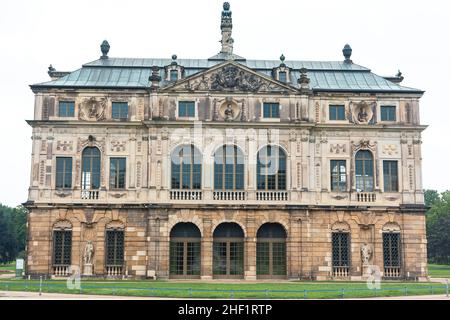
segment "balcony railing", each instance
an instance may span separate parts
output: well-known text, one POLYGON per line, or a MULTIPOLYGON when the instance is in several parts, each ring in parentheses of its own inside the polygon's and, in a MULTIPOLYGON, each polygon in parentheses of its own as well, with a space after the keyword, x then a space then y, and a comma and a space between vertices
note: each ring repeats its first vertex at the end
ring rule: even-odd
POLYGON ((244 200, 246 200, 246 192, 244 191, 214 191, 213 194, 213 198, 214 200, 225 201, 244 200))
POLYGON ((106 275, 109 276, 113 277, 115 276, 119 276, 123 275, 123 266, 106 266, 106 275))
POLYGON ((336 277, 342 278, 343 277, 348 277, 349 275, 349 268, 348 266, 346 267, 333 267, 333 276, 336 277))
POLYGON ((99 190, 82 190, 81 193, 81 199, 86 200, 98 200, 99 198, 99 190))
POLYGON ((367 203, 371 203, 376 201, 376 194, 374 193, 357 193, 357 201, 360 202, 367 203))
POLYGON ((256 200, 261 201, 287 201, 288 199, 288 192, 284 191, 257 191, 256 194, 256 200))
POLYGON ((385 267, 384 270, 384 277, 387 278, 399 278, 401 273, 401 268, 399 267, 385 267))
POLYGON ((170 200, 202 200, 202 191, 198 190, 170 190, 170 200))
POLYGON ((66 266, 53 266, 53 275, 56 277, 65 277, 69 276, 69 266, 65 265, 66 266))

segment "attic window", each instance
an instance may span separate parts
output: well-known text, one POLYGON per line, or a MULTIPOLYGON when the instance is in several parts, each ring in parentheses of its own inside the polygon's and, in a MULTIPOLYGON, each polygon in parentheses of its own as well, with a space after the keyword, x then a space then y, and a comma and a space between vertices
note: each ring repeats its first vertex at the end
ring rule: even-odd
POLYGON ((278 80, 281 82, 287 82, 287 73, 284 71, 280 71, 278 74, 278 80))
POLYGON ((170 81, 177 81, 178 79, 178 70, 176 69, 174 70, 170 70, 170 81))

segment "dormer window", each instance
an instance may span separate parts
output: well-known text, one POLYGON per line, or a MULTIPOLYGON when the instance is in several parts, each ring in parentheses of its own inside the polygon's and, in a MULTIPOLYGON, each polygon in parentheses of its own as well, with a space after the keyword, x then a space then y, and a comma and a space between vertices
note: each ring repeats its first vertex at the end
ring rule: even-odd
POLYGON ((284 64, 285 59, 284 55, 281 55, 280 59, 281 61, 280 65, 272 70, 272 75, 274 79, 284 83, 289 83, 290 75, 290 68, 286 66, 285 62, 284 64))
POLYGON ((173 54, 171 64, 165 67, 166 75, 165 80, 173 82, 177 81, 183 77, 184 72, 184 68, 177 63, 177 56, 173 54))
POLYGON ((177 81, 178 79, 178 70, 170 70, 170 81, 177 81))
POLYGON ((287 73, 284 71, 279 71, 278 76, 280 82, 285 82, 286 84, 287 80, 287 73))

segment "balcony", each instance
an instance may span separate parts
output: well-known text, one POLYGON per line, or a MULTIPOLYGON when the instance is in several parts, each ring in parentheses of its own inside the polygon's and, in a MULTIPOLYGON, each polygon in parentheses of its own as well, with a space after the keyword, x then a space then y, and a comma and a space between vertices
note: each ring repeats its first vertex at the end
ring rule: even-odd
POLYGON ((223 190, 225 191, 213 191, 213 200, 222 201, 241 201, 246 200, 246 192, 244 191, 229 191, 223 190))
POLYGON ((401 268, 399 267, 385 267, 384 270, 384 277, 387 278, 400 278, 401 272, 401 268))
POLYGON ((288 201, 288 192, 286 191, 257 191, 256 194, 256 200, 259 201, 288 201))
POLYGON ((99 190, 82 190, 81 193, 81 199, 86 200, 98 200, 99 198, 99 190))
POLYGON ((122 276, 123 274, 123 266, 106 266, 106 275, 109 277, 113 277, 122 276))
POLYGON ((67 265, 60 265, 58 266, 53 266, 53 276, 58 277, 67 277, 70 275, 69 272, 69 266, 67 265))
POLYGON ((366 203, 371 203, 376 202, 376 195, 375 193, 361 192, 356 194, 357 202, 366 203))
POLYGON ((333 277, 342 278, 348 277, 349 275, 349 267, 347 266, 343 267, 333 267, 333 277))
POLYGON ((169 196, 170 200, 202 200, 203 196, 202 191, 198 190, 170 190, 169 196))

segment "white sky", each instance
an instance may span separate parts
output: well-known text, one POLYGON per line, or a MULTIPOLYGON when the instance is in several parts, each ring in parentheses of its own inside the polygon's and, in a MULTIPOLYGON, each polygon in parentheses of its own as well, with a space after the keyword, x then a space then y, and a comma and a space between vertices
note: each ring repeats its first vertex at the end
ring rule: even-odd
MULTIPOLYGON (((95 60, 101 55, 99 45, 106 38, 111 44, 110 57, 143 57, 170 58, 173 53, 180 58, 208 58, 220 51, 220 17, 223 0, 119 1, 81 0, 73 1, 51 0, 0 0, 0 203, 15 206, 26 201, 31 169, 31 129, 24 120, 33 118, 34 96, 28 85, 49 80, 47 69, 50 63, 61 71, 75 71, 84 63, 95 60)), ((355 0, 317 0, 311 1, 265 0, 230 0, 233 19, 234 52, 248 59, 278 59, 282 53, 290 60, 343 60, 342 49, 347 42, 353 47, 352 60, 380 75, 395 75, 399 68, 405 77, 403 85, 427 90, 421 101, 421 122, 430 126, 423 135, 423 161, 424 187, 443 191, 450 188, 450 171, 448 167, 450 156, 450 107, 448 103, 450 84, 450 5, 448 1, 388 0, 367 1, 355 0)))

